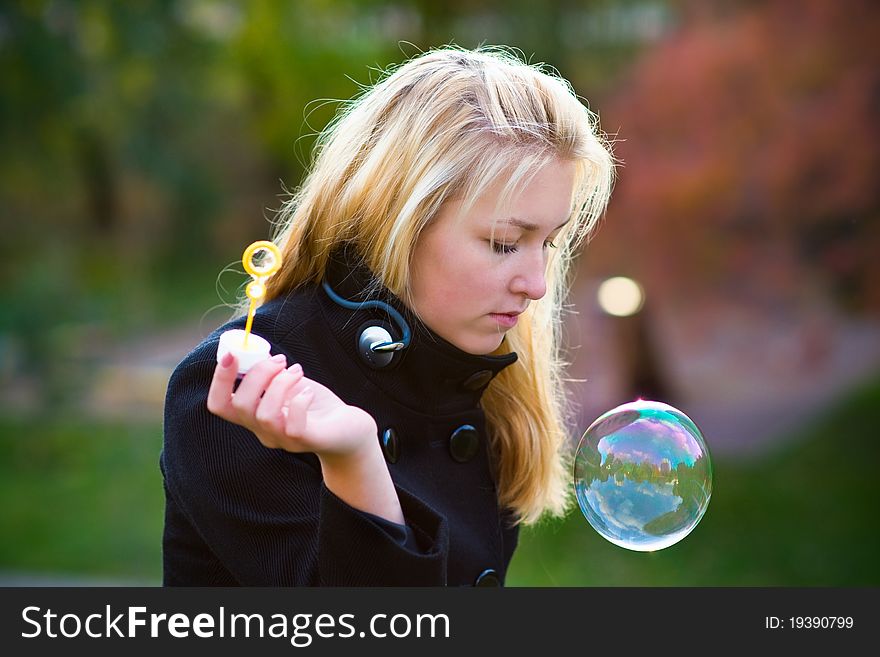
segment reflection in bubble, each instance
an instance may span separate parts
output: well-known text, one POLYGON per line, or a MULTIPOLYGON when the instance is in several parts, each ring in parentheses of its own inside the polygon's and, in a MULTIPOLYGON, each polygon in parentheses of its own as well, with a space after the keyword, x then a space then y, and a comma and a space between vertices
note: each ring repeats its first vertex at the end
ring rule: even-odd
POLYGON ((637 551, 653 551, 671 546, 689 534, 704 515, 711 496, 712 468, 707 446, 697 426, 681 411, 661 402, 639 400, 618 407, 604 414, 589 427, 581 439, 575 455, 574 483, 577 500, 586 519, 603 537, 618 546, 637 551))

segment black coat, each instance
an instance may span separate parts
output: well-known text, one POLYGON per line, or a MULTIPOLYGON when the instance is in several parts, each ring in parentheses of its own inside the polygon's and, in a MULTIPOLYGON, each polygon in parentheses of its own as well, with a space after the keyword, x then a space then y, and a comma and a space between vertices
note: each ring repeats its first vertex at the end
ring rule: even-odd
MULTIPOLYGON (((480 396, 494 375, 516 361, 516 355, 475 356, 465 353, 419 324, 398 299, 382 288, 379 295, 405 316, 413 332, 410 346, 396 353, 389 367, 374 369, 357 354, 356 341, 364 326, 381 324, 398 340, 402 334, 382 310, 348 310, 335 303, 320 286, 309 285, 263 305, 256 314, 253 331, 273 344, 272 352, 286 354, 289 364, 301 363, 306 376, 326 385, 347 403, 366 409, 377 421, 379 436, 407 525, 407 538, 397 525, 350 507, 323 485, 319 461, 314 454, 295 454, 263 447, 251 432, 211 414, 206 407, 207 392, 215 368, 218 339, 223 330, 244 327, 242 318, 216 330, 179 363, 169 382, 165 410, 165 442, 160 462, 165 481, 164 581, 166 585, 239 585, 440 586, 501 585, 518 539, 511 515, 499 507, 480 396)), ((373 277, 342 251, 335 252, 326 276, 336 294, 359 302, 373 277)))

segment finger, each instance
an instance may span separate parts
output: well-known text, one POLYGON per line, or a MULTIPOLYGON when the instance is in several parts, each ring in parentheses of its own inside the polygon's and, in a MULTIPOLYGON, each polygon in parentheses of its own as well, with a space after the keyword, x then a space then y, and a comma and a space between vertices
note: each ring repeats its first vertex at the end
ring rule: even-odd
POLYGON ((283 369, 287 359, 282 353, 261 362, 254 366, 243 378, 231 401, 232 406, 242 419, 249 419, 253 417, 261 397, 273 378, 283 369))
POLYGON ((307 386, 290 400, 288 406, 288 411, 285 426, 285 432, 288 437, 297 438, 304 436, 307 428, 307 419, 308 409, 314 397, 314 391, 307 386))
POLYGON ((311 385, 315 382, 302 374, 298 379, 292 388, 288 390, 286 397, 285 403, 289 402, 294 397, 303 391, 306 387, 314 387, 311 385))
POLYGON ((303 375, 301 366, 295 365, 279 373, 270 383, 258 405, 255 416, 259 423, 276 431, 283 431, 284 419, 282 412, 283 405, 289 394, 291 388, 301 380, 303 375))
POLYGON ((207 398, 207 408, 212 413, 228 420, 234 418, 235 412, 231 405, 234 385, 238 369, 237 360, 233 354, 227 353, 222 358, 215 370, 210 386, 207 398))
POLYGON ((305 388, 310 387, 314 388, 315 382, 304 375, 301 375, 298 379, 286 392, 282 405, 282 412, 285 418, 287 417, 291 400, 303 391, 305 388))

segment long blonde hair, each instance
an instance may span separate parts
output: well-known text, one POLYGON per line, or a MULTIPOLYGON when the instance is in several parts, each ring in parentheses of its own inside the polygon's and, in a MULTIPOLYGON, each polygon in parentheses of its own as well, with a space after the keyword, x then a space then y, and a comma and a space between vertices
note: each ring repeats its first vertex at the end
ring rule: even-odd
POLYGON ((492 48, 468 50, 450 46, 423 53, 390 71, 360 96, 346 104, 318 138, 309 175, 281 209, 273 240, 283 252, 283 268, 268 282, 267 301, 302 285, 321 282, 331 250, 345 242, 353 242, 378 281, 413 309, 410 285, 411 255, 420 234, 445 202, 459 198, 466 209, 497 180, 506 180, 506 195, 523 185, 542 166, 556 159, 571 161, 577 166, 572 219, 559 236, 547 266, 547 295, 529 308, 496 353, 515 351, 520 358, 492 381, 482 398, 492 450, 498 463, 498 502, 512 511, 518 522, 533 523, 545 513, 564 515, 571 500, 568 446, 565 423, 568 410, 562 377, 564 365, 560 348, 561 308, 568 291, 570 263, 578 247, 589 235, 606 208, 614 177, 614 160, 595 115, 580 102, 566 80, 535 65, 526 64, 504 49, 492 48))

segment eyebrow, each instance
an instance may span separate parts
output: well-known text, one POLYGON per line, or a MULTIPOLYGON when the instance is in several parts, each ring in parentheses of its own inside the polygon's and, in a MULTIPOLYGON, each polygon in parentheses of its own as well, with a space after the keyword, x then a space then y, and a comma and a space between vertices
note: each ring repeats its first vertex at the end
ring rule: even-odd
MULTIPOLYGON (((527 231, 533 232, 538 230, 540 228, 538 225, 513 217, 506 219, 506 223, 513 225, 527 231)), ((558 230, 565 226, 570 221, 569 217, 553 230, 558 230)))

